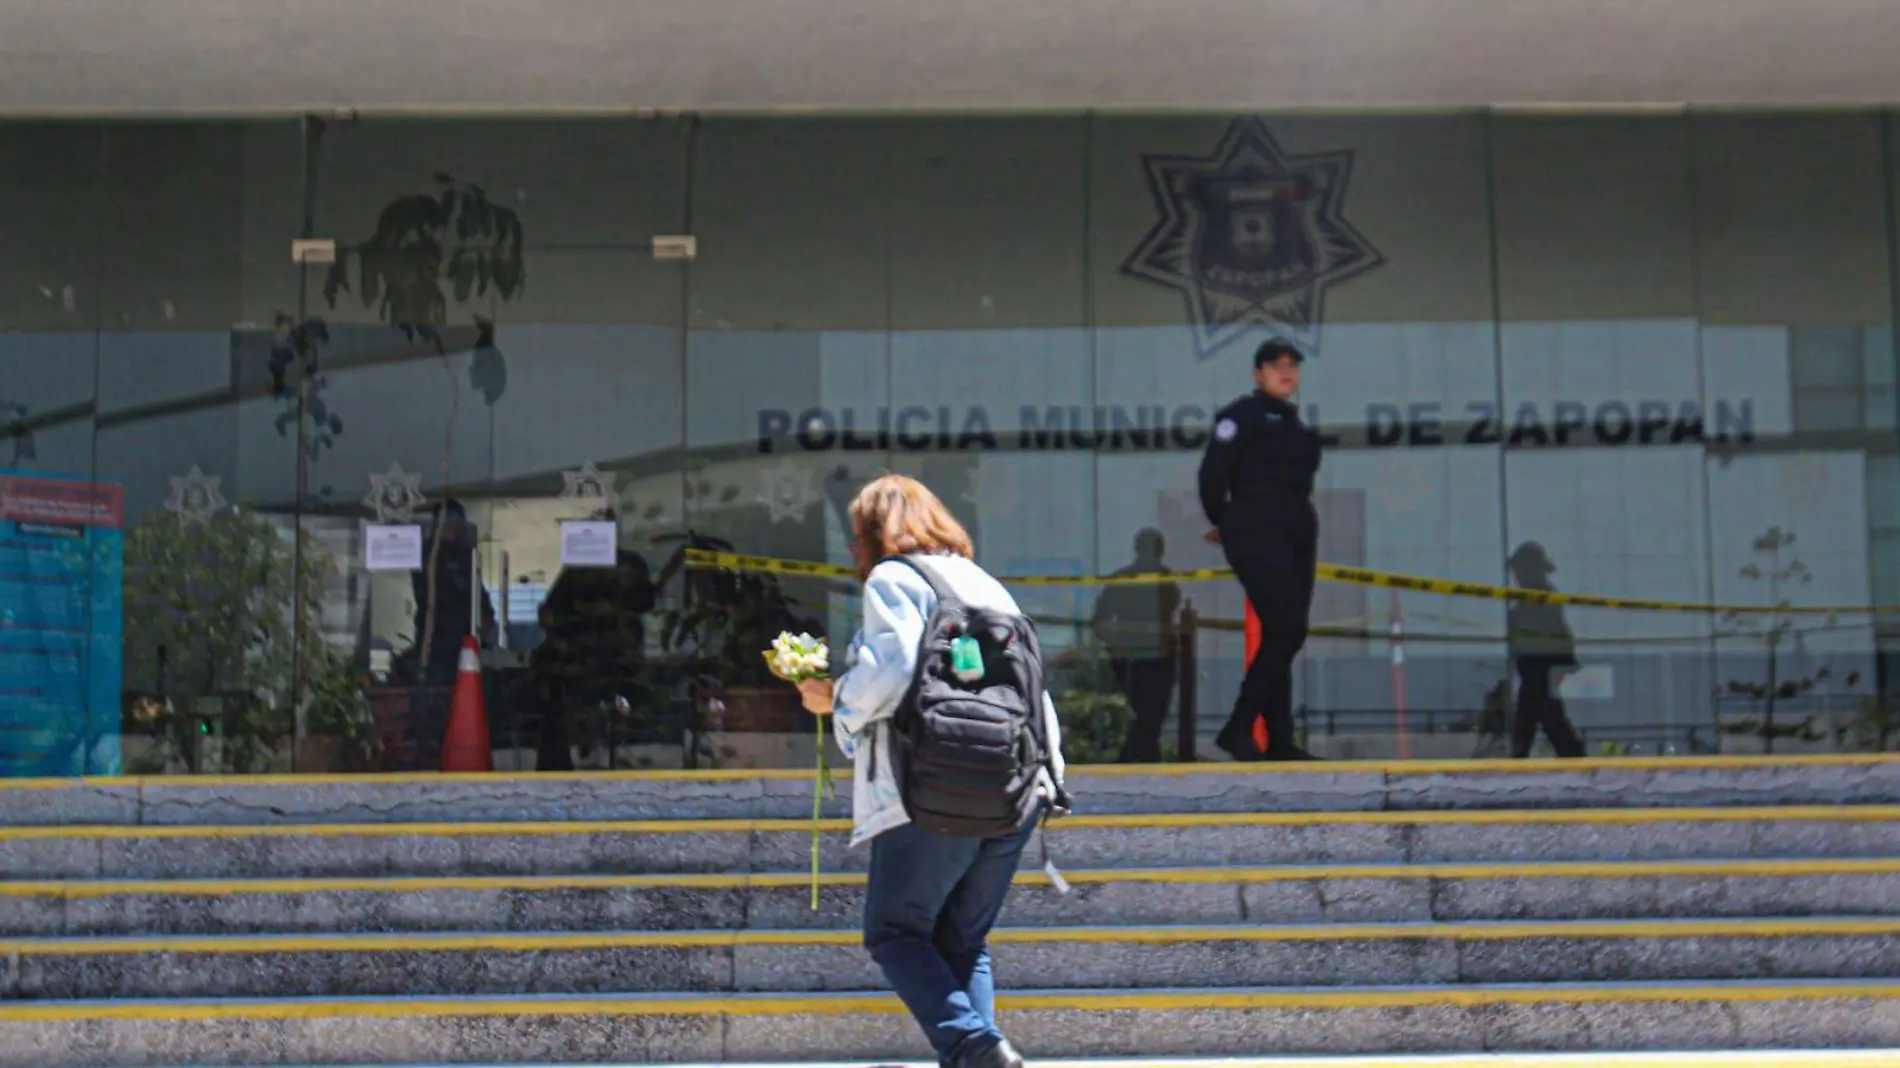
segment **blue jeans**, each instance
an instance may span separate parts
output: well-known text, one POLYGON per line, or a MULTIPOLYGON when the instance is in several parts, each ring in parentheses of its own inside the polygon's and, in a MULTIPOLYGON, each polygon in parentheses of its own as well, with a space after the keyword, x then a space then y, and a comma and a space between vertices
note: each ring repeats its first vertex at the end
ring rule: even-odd
POLYGON ((1003 1039, 995 1021, 994 988, 987 938, 998 917, 1036 822, 1033 817, 1016 833, 991 839, 951 838, 905 824, 873 839, 864 916, 864 943, 902 1001, 922 1027, 942 1065, 961 1066, 1003 1039))

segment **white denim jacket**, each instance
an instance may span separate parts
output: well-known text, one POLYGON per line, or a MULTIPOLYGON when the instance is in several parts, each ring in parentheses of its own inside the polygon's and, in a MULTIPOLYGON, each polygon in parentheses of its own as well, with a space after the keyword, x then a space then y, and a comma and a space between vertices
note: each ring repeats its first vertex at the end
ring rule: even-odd
MULTIPOLYGON (((863 592, 864 620, 848 651, 845 672, 834 684, 834 733, 842 749, 854 761, 852 846, 910 822, 894 775, 890 720, 911 685, 925 628, 938 600, 928 581, 904 563, 887 560, 870 573, 863 592)), ((970 560, 948 555, 931 557, 922 565, 930 568, 969 607, 1018 612, 1016 602, 1000 583, 970 560)), ((1050 769, 1039 776, 1038 790, 1047 800, 1056 801, 1065 771, 1058 716, 1046 690, 1043 696, 1044 721, 1050 753, 1050 769)))

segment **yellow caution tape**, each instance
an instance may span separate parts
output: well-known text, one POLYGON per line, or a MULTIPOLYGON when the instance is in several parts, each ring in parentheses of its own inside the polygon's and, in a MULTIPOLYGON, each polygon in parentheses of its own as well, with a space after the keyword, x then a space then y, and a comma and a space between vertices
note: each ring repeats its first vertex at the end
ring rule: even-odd
MULTIPOLYGON (((1812 616, 1900 614, 1900 606, 1800 606, 1742 605, 1609 597, 1439 579, 1415 575, 1321 563, 1316 566, 1316 578, 1325 582, 1465 598, 1516 601, 1539 604, 1656 612, 1812 616)), ((854 569, 840 565, 773 557, 688 549, 685 556, 688 567, 835 579, 856 579, 854 569)), ((1103 576, 996 576, 1004 584, 1022 587, 1079 587, 1145 585, 1233 580, 1234 572, 1227 568, 1206 568, 1186 571, 1132 573, 1103 576)))

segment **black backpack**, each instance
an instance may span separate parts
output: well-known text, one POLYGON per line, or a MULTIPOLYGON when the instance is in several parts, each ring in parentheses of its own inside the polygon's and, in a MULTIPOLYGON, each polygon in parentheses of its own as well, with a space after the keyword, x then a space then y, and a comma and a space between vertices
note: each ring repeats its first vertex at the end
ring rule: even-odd
POLYGON ((1001 837, 1021 829, 1039 807, 1038 776, 1051 762, 1045 722, 1042 658, 1033 622, 1019 613, 968 607, 942 582, 926 560, 894 557, 922 575, 939 599, 922 638, 916 674, 893 719, 897 779, 906 809, 914 825, 948 837, 1001 837), (959 677, 956 661, 957 639, 972 638, 981 654, 981 676, 959 677))

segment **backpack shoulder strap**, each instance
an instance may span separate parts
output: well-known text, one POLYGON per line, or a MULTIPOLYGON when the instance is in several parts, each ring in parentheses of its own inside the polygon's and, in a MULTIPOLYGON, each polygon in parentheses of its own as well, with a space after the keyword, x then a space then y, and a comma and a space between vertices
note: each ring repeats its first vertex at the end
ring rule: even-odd
POLYGON ((962 600, 937 573, 935 567, 928 564, 923 556, 887 556, 886 562, 900 563, 908 567, 925 580, 937 598, 940 606, 954 609, 963 607, 962 600))

